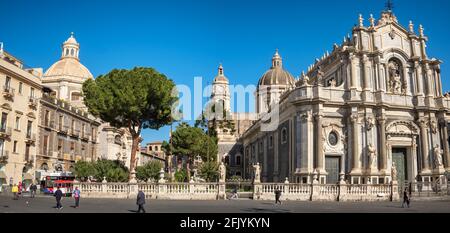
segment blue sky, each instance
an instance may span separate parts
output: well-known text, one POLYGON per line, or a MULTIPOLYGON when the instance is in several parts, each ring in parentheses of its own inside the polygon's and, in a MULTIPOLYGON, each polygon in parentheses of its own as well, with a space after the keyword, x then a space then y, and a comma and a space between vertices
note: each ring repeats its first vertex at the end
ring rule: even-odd
MULTIPOLYGON (((377 18, 384 7, 385 0, 340 0, 305 1, 283 0, 273 1, 261 0, 223 0, 159 1, 129 0, 125 1, 113 0, 46 1, 0 0, 0 23, 0 41, 5 43, 5 49, 24 61, 29 66, 47 68, 59 59, 61 43, 73 32, 81 45, 80 56, 81 62, 96 76, 107 73, 114 68, 131 68, 135 66, 151 66, 170 77, 178 84, 193 86, 194 76, 202 76, 211 82, 217 72, 217 66, 222 61, 226 75, 231 83, 247 85, 256 84, 259 78, 270 66, 273 53, 277 47, 284 60, 284 67, 296 77, 328 49, 331 52, 333 43, 339 43, 357 22, 358 14, 362 13, 366 21, 371 13, 377 18)), ((412 0, 394 0, 395 7, 394 11, 402 25, 407 26, 410 19, 417 26, 422 23, 429 38, 428 55, 443 60, 442 71, 444 91, 450 90, 450 85, 447 79, 450 72, 450 43, 449 16, 450 0, 430 0, 426 1, 412 0)), ((168 139, 169 128, 165 127, 159 131, 146 130, 143 134, 144 142, 168 139)))

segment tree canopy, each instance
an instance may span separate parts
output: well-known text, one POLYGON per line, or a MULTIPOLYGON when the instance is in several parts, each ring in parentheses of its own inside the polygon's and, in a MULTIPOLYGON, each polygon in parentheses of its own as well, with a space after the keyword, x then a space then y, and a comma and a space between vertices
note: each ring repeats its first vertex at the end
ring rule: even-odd
POLYGON ((149 179, 151 179, 158 180, 160 171, 163 166, 161 162, 160 161, 152 160, 143 166, 137 167, 136 172, 136 176, 138 180, 142 181, 146 181, 149 179))
POLYGON ((165 144, 174 155, 185 155, 190 157, 190 159, 194 159, 197 155, 201 156, 203 161, 215 161, 218 152, 217 143, 217 138, 208 136, 201 128, 192 127, 185 123, 181 123, 177 128, 172 134, 172 144, 165 144))
MULTIPOLYGON (((109 123, 113 126, 119 128, 123 127, 127 128, 132 136, 133 142, 131 153, 130 171, 134 172, 136 160, 136 152, 139 148, 140 133, 142 129, 158 129, 165 125, 170 124, 173 120, 172 110, 177 102, 178 96, 173 95, 175 88, 174 82, 154 69, 150 68, 137 67, 131 70, 120 69, 115 69, 105 75, 101 75, 95 79, 89 79, 83 83, 84 104, 88 107, 90 113, 109 123)), ((130 179, 134 178, 132 173, 130 179)))
POLYGON ((74 173, 77 179, 79 179, 82 181, 86 181, 89 177, 93 177, 97 181, 102 181, 105 177, 108 182, 125 182, 128 180, 129 172, 127 168, 122 161, 100 160, 94 162, 79 161, 75 164, 74 169, 74 173))

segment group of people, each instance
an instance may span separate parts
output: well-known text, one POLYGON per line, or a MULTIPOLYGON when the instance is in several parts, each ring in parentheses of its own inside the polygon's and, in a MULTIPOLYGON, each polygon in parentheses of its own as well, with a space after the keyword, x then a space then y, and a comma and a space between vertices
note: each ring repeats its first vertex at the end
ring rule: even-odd
MULTIPOLYGON (((56 208, 58 209, 62 209, 63 207, 61 203, 62 198, 64 195, 60 188, 58 187, 54 194, 54 196, 56 199, 56 208)), ((72 193, 73 198, 74 196, 75 203, 74 208, 79 208, 79 203, 81 195, 81 191, 77 188, 79 187, 75 187, 74 191, 72 193)))
MULTIPOLYGON (((15 184, 13 185, 11 191, 13 194, 13 198, 14 200, 18 200, 24 190, 24 186, 22 182, 19 182, 18 186, 17 184, 15 184)), ((37 189, 37 187, 33 182, 29 187, 30 193, 30 197, 33 198, 35 197, 37 189)))

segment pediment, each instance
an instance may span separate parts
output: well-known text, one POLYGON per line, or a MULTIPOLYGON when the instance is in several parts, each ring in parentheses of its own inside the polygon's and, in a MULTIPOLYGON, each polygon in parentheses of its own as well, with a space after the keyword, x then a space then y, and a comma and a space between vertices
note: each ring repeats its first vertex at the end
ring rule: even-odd
POLYGON ((413 122, 407 121, 393 121, 395 122, 391 122, 386 128, 386 132, 387 134, 402 135, 415 135, 419 134, 419 127, 415 124, 413 122))
POLYGON ((374 34, 375 42, 375 46, 381 51, 385 51, 391 49, 397 49, 403 51, 409 56, 411 53, 411 44, 409 36, 410 35, 408 31, 396 23, 394 22, 384 25, 380 26, 374 34))

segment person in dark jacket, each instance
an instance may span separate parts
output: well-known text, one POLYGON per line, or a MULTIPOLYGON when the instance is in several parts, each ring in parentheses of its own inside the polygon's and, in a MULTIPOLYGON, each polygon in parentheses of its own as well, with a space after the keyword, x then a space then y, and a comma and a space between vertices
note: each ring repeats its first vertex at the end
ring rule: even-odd
POLYGON ((410 206, 410 198, 408 190, 408 188, 405 188, 403 194, 403 200, 402 207, 403 209, 406 202, 408 209, 410 206))
POLYGON ((145 200, 145 195, 143 191, 141 190, 140 189, 137 196, 137 200, 136 204, 138 205, 138 209, 137 213, 141 213, 141 209, 143 212, 143 213, 147 213, 146 212, 144 208, 145 200))
POLYGON ((280 200, 281 194, 281 192, 278 188, 275 192, 275 204, 279 204, 278 203, 281 205, 282 204, 280 200))
POLYGON ((34 198, 37 190, 37 187, 33 182, 30 187, 30 194, 31 198, 34 198))
POLYGON ((57 204, 56 208, 58 209, 62 209, 64 207, 61 205, 61 201, 63 194, 59 187, 58 186, 56 193, 55 191, 54 195, 56 199, 57 204))

